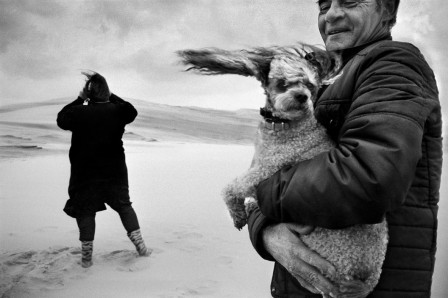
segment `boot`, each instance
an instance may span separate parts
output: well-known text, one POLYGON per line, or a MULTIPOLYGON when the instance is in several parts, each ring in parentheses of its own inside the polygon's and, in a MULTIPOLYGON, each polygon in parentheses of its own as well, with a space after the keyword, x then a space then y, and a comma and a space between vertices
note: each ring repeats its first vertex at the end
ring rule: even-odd
POLYGON ((146 247, 139 228, 127 234, 129 238, 133 243, 135 246, 137 251, 140 256, 149 256, 151 253, 151 251, 146 247))
POLYGON ((82 256, 81 265, 83 268, 87 268, 93 265, 92 259, 93 247, 93 241, 81 241, 82 251, 82 256))

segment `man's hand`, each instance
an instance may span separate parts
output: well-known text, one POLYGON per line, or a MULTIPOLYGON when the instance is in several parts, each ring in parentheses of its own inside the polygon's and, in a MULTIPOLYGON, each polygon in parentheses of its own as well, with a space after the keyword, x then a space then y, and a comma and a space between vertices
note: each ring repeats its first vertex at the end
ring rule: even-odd
POLYGON ((314 227, 285 223, 282 223, 270 226, 265 228, 262 235, 265 248, 272 256, 275 260, 285 268, 298 280, 301 285, 313 293, 321 294, 325 297, 336 297, 338 293, 337 289, 324 275, 334 277, 336 273, 335 268, 326 260, 306 246, 299 237, 299 235, 306 235, 313 231, 314 227))
POLYGON ((79 95, 78 95, 81 99, 86 100, 88 99, 88 97, 85 92, 84 89, 80 91, 79 95))

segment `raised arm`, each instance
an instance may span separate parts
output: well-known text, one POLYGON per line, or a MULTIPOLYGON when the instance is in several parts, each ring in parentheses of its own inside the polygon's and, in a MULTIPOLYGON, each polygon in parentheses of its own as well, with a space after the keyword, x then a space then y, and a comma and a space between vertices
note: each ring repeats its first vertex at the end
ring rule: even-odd
POLYGON ((125 124, 128 124, 134 121, 138 113, 137 111, 132 104, 126 101, 112 93, 110 97, 110 101, 115 104, 120 106, 120 114, 125 124))
POLYGON ((65 106, 58 114, 57 117, 57 124, 61 129, 68 130, 73 130, 75 124, 73 111, 72 107, 78 106, 82 105, 85 99, 84 100, 81 96, 77 96, 79 97, 74 101, 65 106))

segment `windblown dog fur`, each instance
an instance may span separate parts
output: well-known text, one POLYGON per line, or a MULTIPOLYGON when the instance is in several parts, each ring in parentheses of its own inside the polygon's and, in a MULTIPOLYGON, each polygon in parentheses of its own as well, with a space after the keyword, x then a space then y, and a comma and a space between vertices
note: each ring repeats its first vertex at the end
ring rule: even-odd
MULTIPOLYGON (((255 189, 258 184, 285 166, 309 159, 330 149, 335 146, 328 136, 325 130, 314 117, 313 105, 320 87, 324 84, 329 84, 335 79, 340 67, 339 60, 322 50, 314 47, 300 44, 295 46, 258 48, 235 51, 228 51, 214 48, 178 51, 183 63, 191 70, 210 75, 223 74, 234 74, 254 77, 261 82, 266 94, 266 102, 263 110, 265 117, 260 121, 255 144, 255 154, 250 169, 227 186, 223 192, 225 202, 236 227, 240 230, 246 223, 248 210, 256 204, 256 194, 255 189)), ((337 277, 335 283, 348 279, 359 280, 361 284, 359 291, 354 297, 366 297, 378 282, 387 246, 387 224, 385 220, 381 223, 373 225, 359 225, 339 230, 330 230, 317 227, 311 234, 300 237, 310 247, 332 263, 337 268, 337 277)))

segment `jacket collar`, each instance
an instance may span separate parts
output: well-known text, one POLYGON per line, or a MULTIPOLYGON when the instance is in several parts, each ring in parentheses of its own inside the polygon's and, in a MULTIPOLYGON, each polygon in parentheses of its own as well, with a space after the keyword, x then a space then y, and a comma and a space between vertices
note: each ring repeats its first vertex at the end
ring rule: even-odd
POLYGON ((390 34, 378 39, 359 46, 342 50, 340 53, 342 60, 343 66, 357 54, 364 49, 371 45, 380 41, 387 40, 392 40, 392 36, 390 34))

